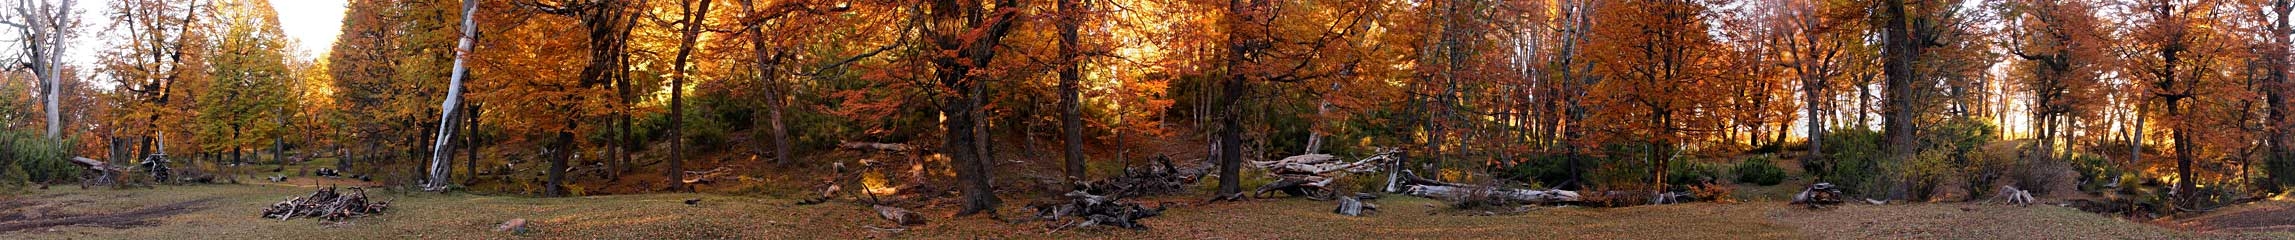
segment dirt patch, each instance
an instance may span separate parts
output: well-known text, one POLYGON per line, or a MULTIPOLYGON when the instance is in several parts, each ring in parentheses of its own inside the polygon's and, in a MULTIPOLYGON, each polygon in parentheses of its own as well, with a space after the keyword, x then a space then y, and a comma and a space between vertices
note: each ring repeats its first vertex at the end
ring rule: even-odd
POLYGON ((5 216, 0 216, 0 232, 11 232, 61 226, 73 226, 78 225, 117 228, 126 228, 150 224, 151 219, 185 213, 203 209, 205 204, 217 198, 206 198, 138 209, 124 212, 91 214, 57 213, 53 211, 69 204, 85 203, 86 201, 70 201, 48 204, 38 204, 46 207, 37 207, 5 216))
POLYGON ((2245 205, 2221 209, 2215 212, 2192 218, 2181 220, 2179 226, 2196 230, 2211 231, 2254 232, 2263 231, 2295 231, 2295 219, 2288 216, 2295 216, 2295 203, 2287 202, 2259 202, 2245 205))

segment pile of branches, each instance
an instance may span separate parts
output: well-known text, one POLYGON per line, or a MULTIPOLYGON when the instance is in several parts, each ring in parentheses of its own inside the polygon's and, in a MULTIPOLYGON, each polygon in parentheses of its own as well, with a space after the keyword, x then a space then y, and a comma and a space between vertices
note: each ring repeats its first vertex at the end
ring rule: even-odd
POLYGON ((374 214, 378 214, 388 209, 389 205, 387 201, 375 201, 366 196, 365 189, 358 187, 350 187, 347 192, 338 192, 335 187, 328 187, 317 190, 309 196, 294 197, 262 209, 262 217, 267 218, 275 218, 283 221, 296 217, 304 217, 317 218, 327 221, 337 221, 374 214))
POLYGON ((1122 175, 1100 180, 1080 183, 1082 187, 1078 189, 1088 192, 1123 198, 1184 193, 1189 185, 1193 184, 1208 172, 1200 168, 1189 168, 1185 169, 1176 167, 1168 157, 1158 156, 1156 160, 1157 165, 1152 165, 1145 168, 1126 168, 1122 175))
POLYGON ((1344 177, 1347 173, 1365 173, 1378 171, 1381 166, 1385 166, 1397 160, 1395 156, 1400 153, 1400 149, 1380 149, 1377 155, 1353 162, 1347 162, 1327 154, 1311 154, 1288 157, 1277 161, 1252 161, 1253 166, 1263 169, 1279 179, 1255 189, 1252 197, 1264 197, 1272 192, 1282 192, 1292 196, 1303 196, 1316 200, 1331 200, 1341 196, 1329 186, 1338 178, 1344 177))
POLYGON ((1160 204, 1153 208, 1147 208, 1136 202, 1120 201, 1119 197, 1092 193, 1087 190, 1077 190, 1065 194, 1066 201, 1045 205, 1029 206, 1036 211, 1035 219, 1058 222, 1050 227, 1054 230, 1100 226, 1110 226, 1144 231, 1147 227, 1139 223, 1138 220, 1160 215, 1168 204, 1160 204))

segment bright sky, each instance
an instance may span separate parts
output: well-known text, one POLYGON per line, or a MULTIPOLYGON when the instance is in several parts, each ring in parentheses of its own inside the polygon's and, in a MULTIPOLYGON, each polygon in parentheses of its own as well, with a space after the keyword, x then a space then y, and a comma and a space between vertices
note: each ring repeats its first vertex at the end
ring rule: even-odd
MULTIPOLYGON (((271 2, 278 15, 282 30, 288 37, 294 38, 302 52, 293 56, 310 57, 322 56, 331 46, 340 32, 339 28, 347 5, 346 0, 275 0, 271 2)), ((110 25, 110 20, 103 16, 110 11, 108 1, 96 0, 77 0, 74 6, 81 11, 77 15, 82 18, 83 33, 79 36, 80 40, 68 48, 71 53, 69 62, 84 66, 94 63, 100 48, 106 47, 102 40, 113 33, 95 33, 110 25)))

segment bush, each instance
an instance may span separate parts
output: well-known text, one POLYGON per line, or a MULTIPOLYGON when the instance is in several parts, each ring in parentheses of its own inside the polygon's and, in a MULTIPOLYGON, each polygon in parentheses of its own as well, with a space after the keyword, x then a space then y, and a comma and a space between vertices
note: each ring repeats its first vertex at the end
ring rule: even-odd
POLYGON ((1723 173, 1724 167, 1718 164, 1700 162, 1695 160, 1685 159, 1677 159, 1669 162, 1671 166, 1667 168, 1668 172, 1666 184, 1669 186, 1694 186, 1725 179, 1723 173))
MULTIPOLYGON (((1572 179, 1573 170, 1569 168, 1572 156, 1563 154, 1553 154, 1549 155, 1537 155, 1529 156, 1526 160, 1507 167, 1505 171, 1499 173, 1499 178, 1515 181, 1541 183, 1542 185, 1559 187, 1569 183, 1572 179)), ((1594 161, 1581 159, 1583 161, 1592 162, 1594 161)), ((1589 158, 1585 156, 1580 157, 1589 158)))
POLYGON ((79 175, 83 169, 70 161, 71 153, 69 141, 53 140, 34 133, 15 131, 0 131, 0 163, 4 163, 7 169, 0 170, 0 181, 16 184, 31 182, 52 183, 79 180, 79 175))
POLYGON ((1930 200, 1932 196, 1945 181, 1960 174, 1953 162, 1953 156, 1943 150, 1932 149, 1918 153, 1913 159, 1909 159, 1905 164, 1895 165, 1902 169, 1893 172, 1899 174, 1898 179, 1902 179, 1905 183, 1907 197, 1912 200, 1930 200))
POLYGON ((1770 186, 1779 184, 1786 178, 1786 174, 1782 169, 1774 164, 1770 156, 1765 155, 1748 158, 1737 164, 1731 169, 1736 175, 1736 181, 1742 183, 1749 183, 1764 186, 1770 186))
POLYGON ((1842 187, 1845 193, 1854 195, 1873 196, 1868 194, 1886 193, 1889 184, 1884 183, 1888 176, 1882 172, 1887 170, 1884 165, 1883 153, 1879 145, 1881 134, 1877 131, 1853 129, 1837 129, 1827 133, 1823 140, 1827 158, 1822 161, 1806 161, 1816 173, 1821 173, 1817 180, 1821 182, 1830 182, 1842 187))

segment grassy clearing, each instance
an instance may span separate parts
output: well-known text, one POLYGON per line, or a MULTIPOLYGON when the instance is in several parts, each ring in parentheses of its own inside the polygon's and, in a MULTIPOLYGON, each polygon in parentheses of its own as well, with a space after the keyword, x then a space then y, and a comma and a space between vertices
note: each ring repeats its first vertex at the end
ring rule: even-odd
MULTIPOLYGON (((20 200, 81 203, 66 205, 64 212, 103 212, 212 198, 217 199, 192 212, 157 218, 153 224, 127 228, 72 226, 0 233, 0 239, 497 239, 517 236, 488 230, 511 217, 532 220, 534 231, 524 237, 646 239, 738 238, 793 239, 922 238, 1293 239, 1358 239, 1364 236, 1405 239, 1467 238, 1472 239, 1570 238, 1575 239, 1688 239, 1733 238, 1763 239, 1976 238, 2117 239, 2126 238, 2287 238, 2286 232, 2248 233, 2194 233, 2049 206, 2020 207, 1955 203, 1849 207, 1813 212, 1770 201, 1730 204, 1701 203, 1620 208, 1547 207, 1515 215, 1471 216, 1477 213, 1442 209, 1439 201, 1399 196, 1376 201, 1385 211, 1372 217, 1346 217, 1328 213, 1333 204, 1299 199, 1259 200, 1243 203, 1202 204, 1192 197, 1147 198, 1147 202, 1172 202, 1173 211, 1144 221, 1152 230, 1091 229, 1050 232, 1042 222, 1009 223, 980 216, 950 219, 951 207, 920 208, 932 222, 897 233, 873 231, 866 226, 886 227, 865 206, 845 202, 795 207, 792 199, 694 194, 658 194, 547 198, 374 191, 377 198, 392 199, 394 208, 387 213, 342 224, 322 224, 310 219, 283 221, 257 218, 259 208, 293 195, 308 194, 309 188, 245 185, 199 185, 130 190, 83 190, 58 188, 15 197, 20 200), (700 205, 684 205, 683 199, 704 198, 700 205)), ((1014 217, 1023 212, 1015 199, 1003 212, 1014 217)))

